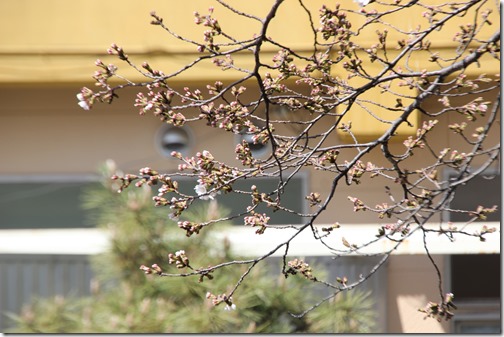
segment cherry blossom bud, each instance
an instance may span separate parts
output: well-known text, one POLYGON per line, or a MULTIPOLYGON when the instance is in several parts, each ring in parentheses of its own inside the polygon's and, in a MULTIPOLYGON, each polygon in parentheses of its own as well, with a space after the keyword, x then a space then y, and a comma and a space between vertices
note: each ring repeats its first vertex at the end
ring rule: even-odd
POLYGON ((162 273, 162 269, 158 266, 160 265, 154 264, 152 265, 152 269, 156 271, 158 274, 162 273))
POLYGON ((173 157, 181 159, 182 157, 181 153, 176 151, 172 151, 170 155, 173 157))

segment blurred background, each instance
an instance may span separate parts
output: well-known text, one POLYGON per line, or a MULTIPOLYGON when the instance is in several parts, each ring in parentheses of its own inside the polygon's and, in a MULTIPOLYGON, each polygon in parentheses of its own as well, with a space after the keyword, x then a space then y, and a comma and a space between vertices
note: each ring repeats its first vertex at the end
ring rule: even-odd
MULTIPOLYGON (((500 330, 500 240, 450 246, 440 239, 430 248, 446 279, 445 290, 457 293, 461 315, 451 323, 426 320, 416 311, 438 295, 436 273, 416 240, 397 253, 357 292, 339 296, 302 320, 293 319, 287 312, 299 312, 327 293, 323 289, 306 292, 297 275, 284 279, 279 276, 279 258, 250 276, 253 281, 236 294, 237 311, 223 312, 222 307, 212 308, 204 298, 207 291, 224 293, 239 277, 240 268, 202 283, 186 279, 170 280, 146 277, 138 269, 139 264, 165 263, 168 252, 208 249, 210 259, 215 262, 268 252, 278 237, 268 233, 262 241, 249 236, 255 230, 229 222, 218 238, 205 235, 188 241, 177 237, 165 210, 153 208, 148 195, 153 191, 140 189, 117 195, 107 177, 116 172, 134 173, 145 165, 166 173, 175 170, 179 162, 168 156, 174 149, 189 156, 206 149, 223 161, 234 162, 234 146, 246 138, 216 131, 199 124, 176 128, 163 124, 154 116, 139 116, 134 104, 135 90, 122 91, 112 105, 97 104, 88 112, 78 107, 76 96, 82 86, 93 88, 94 60, 118 64, 123 75, 132 80, 142 80, 138 73, 106 54, 107 47, 116 42, 138 64, 148 60, 152 67, 171 73, 199 55, 194 47, 172 37, 157 26, 151 26, 149 13, 154 9, 176 33, 200 41, 204 28, 193 24, 193 11, 205 12, 212 5, 224 29, 230 27, 237 37, 250 37, 257 28, 210 0, 193 3, 121 0, 84 2, 20 0, 0 3, 0 331, 37 332, 476 332, 500 330), (479 275, 478 288, 473 287, 473 274, 479 275)), ((333 282, 337 276, 355 280, 374 266, 380 257, 333 257, 310 242, 307 236, 290 253, 311 263, 316 274, 333 282)), ((371 214, 356 217, 347 203, 348 190, 343 189, 335 196, 334 207, 320 218, 320 226, 338 222, 347 226, 347 239, 361 240, 362 235, 375 236, 377 219, 371 214)), ((293 3, 283 5, 270 31, 274 37, 303 51, 310 48, 311 31, 301 24, 283 27, 293 17, 307 21, 300 6, 293 3)), ((456 207, 469 207, 486 201, 500 205, 500 170, 496 170, 464 187, 453 202, 456 207)), ((308 208, 303 197, 313 190, 322 190, 330 177, 303 172, 290 182, 286 203, 301 212, 308 208)), ((238 78, 238 73, 220 71, 209 62, 182 74, 170 84, 175 88, 204 86, 218 79, 225 82, 238 78)), ((215 204, 203 204, 190 216, 202 220, 233 211, 244 201, 222 195, 215 204)), ((352 194, 372 202, 383 197, 382 185, 371 182, 353 187, 352 194)), ((229 1, 243 11, 263 17, 272 3, 229 1)), ((272 224, 301 223, 297 218, 281 213, 272 216, 272 224)), ((482 73, 499 73, 499 64, 488 62, 478 71, 482 73)), ((383 126, 371 124, 356 132, 368 137, 383 126)), ((451 135, 435 134, 441 147, 456 141, 451 135)), ((324 2, 319 0, 305 4, 315 14, 324 2)), ((499 226, 500 211, 487 219, 489 226, 499 226)), ((271 180, 248 181, 265 189, 273 185, 271 180)), ((195 181, 180 181, 184 189, 191 192, 195 181)), ((252 64, 251 58, 236 59, 242 67, 252 64)), ((265 155, 268 149, 254 148, 256 157, 265 155)), ((441 37, 433 45, 450 47, 441 37)), ((244 96, 253 99, 253 84, 244 96)), ((329 141, 348 141, 335 134, 329 141)), ((265 59, 277 50, 265 48, 265 59)), ((426 106, 434 108, 439 104, 433 99, 426 106)), ((416 115, 415 126, 423 121, 416 115)), ((347 6, 358 9, 351 1, 347 6)))

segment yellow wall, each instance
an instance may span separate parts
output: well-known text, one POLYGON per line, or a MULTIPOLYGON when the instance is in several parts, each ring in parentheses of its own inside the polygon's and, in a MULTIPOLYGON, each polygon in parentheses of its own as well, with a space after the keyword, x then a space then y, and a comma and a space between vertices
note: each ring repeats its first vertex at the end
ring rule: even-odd
MULTIPOLYGON (((237 16, 211 0, 197 0, 190 6, 180 1, 90 0, 83 2, 59 0, 18 0, 14 2, 0 1, 0 66, 0 83, 28 83, 81 82, 89 81, 94 68, 93 63, 98 56, 107 62, 112 59, 107 57, 106 50, 112 42, 122 46, 135 62, 141 63, 146 60, 167 73, 177 69, 198 54, 195 46, 181 41, 169 35, 159 27, 150 25, 151 18, 149 13, 154 10, 165 19, 165 23, 177 33, 198 42, 202 41, 202 33, 206 28, 193 24, 193 10, 205 15, 210 6, 215 6, 215 14, 224 30, 229 29, 236 38, 250 38, 259 29, 256 21, 237 16)), ((306 28, 309 20, 296 1, 286 1, 280 8, 270 27, 270 36, 298 51, 311 50, 312 32, 306 28), (289 29, 285 29, 285 22, 289 23, 289 29)), ((408 30, 419 25, 426 25, 421 10, 415 6, 387 17, 390 22, 401 29, 408 30)), ((244 12, 263 18, 274 1, 248 1, 230 0, 229 4, 244 12)), ((446 52, 454 47, 452 38, 459 24, 453 24, 434 34, 431 45, 446 52)), ((181 80, 213 78, 216 74, 220 76, 237 77, 237 73, 227 72, 223 73, 208 63, 204 69, 183 74, 181 80)), ((376 28, 383 29, 387 27, 372 25, 364 29, 355 41, 365 48, 375 41, 376 28)), ((305 1, 306 6, 314 13, 314 22, 318 24, 317 11, 326 1, 322 0, 305 1)), ((494 26, 486 26, 482 33, 487 37, 496 30, 499 20, 498 11, 495 7, 491 18, 494 22, 494 26)), ((429 62, 420 57, 412 62, 418 69, 429 68, 429 62)), ((365 20, 362 16, 350 15, 354 28, 365 20)), ((124 67, 125 74, 133 79, 140 79, 136 72, 124 67)), ((496 69, 498 62, 482 62, 482 68, 496 69)), ((389 38, 392 44, 399 35, 389 27, 389 38)), ((251 66, 250 58, 238 59, 236 63, 251 66)), ((358 6, 351 0, 344 6, 358 10, 358 6)), ((265 44, 263 51, 270 52, 274 50, 271 45, 265 44)), ((371 4, 367 9, 379 8, 378 4, 371 4)), ((457 22, 465 23, 466 18, 460 17, 457 22)), ((426 2, 436 4, 434 0, 426 2)))
MULTIPOLYGON (((72 83, 91 84, 91 75, 95 69, 92 62, 99 57, 106 63, 117 63, 116 59, 107 55, 106 50, 112 42, 122 46, 133 62, 140 64, 147 60, 156 69, 161 69, 167 74, 172 73, 199 56, 195 45, 189 44, 171 36, 159 27, 150 25, 151 19, 149 13, 153 10, 165 18, 164 22, 176 33, 194 41, 201 42, 205 27, 194 25, 192 12, 197 11, 205 15, 209 6, 216 6, 215 14, 224 30, 228 29, 238 39, 250 38, 260 29, 257 21, 236 15, 211 0, 200 0, 189 6, 183 2, 175 1, 93 0, 82 2, 59 0, 19 0, 15 2, 1 2, 0 39, 0 85, 44 83, 72 83)), ((299 52, 311 50, 312 36, 307 15, 296 1, 286 1, 280 8, 270 27, 270 36, 299 52), (285 22, 289 23, 289 29, 285 29, 285 22)), ((344 117, 344 122, 353 121, 353 131, 360 141, 366 141, 383 133, 389 126, 371 117, 361 108, 356 106, 344 117)), ((244 74, 231 70, 223 72, 209 61, 203 61, 197 68, 188 70, 177 77, 176 82, 237 79, 244 74)), ((404 31, 427 26, 427 22, 422 15, 424 9, 413 6, 387 16, 387 22, 404 31)), ((397 39, 405 39, 404 35, 388 26, 373 24, 365 27, 354 41, 366 48, 376 41, 376 29, 389 31, 390 57, 398 54, 394 50, 397 39)), ((459 26, 467 20, 468 14, 430 37, 433 47, 443 53, 451 53, 456 45, 452 38, 459 26)), ((273 0, 260 2, 232 0, 230 4, 239 10, 263 18, 272 5, 273 0)), ((478 68, 470 67, 468 71, 472 74, 492 72, 499 68, 499 62, 489 57, 485 57, 478 68)), ((400 125, 398 141, 414 133, 419 124, 419 114, 415 111, 408 121, 414 126, 400 125)), ((409 65, 415 70, 432 69, 434 64, 427 61, 427 54, 422 54, 409 60, 409 65)), ((376 88, 367 92, 364 98, 374 102, 390 105, 390 99, 376 88)), ((132 80, 143 80, 138 72, 123 63, 118 73, 132 80)), ((235 65, 250 69, 253 65, 250 54, 240 54, 235 57, 235 65)), ((370 106, 374 114, 386 120, 393 120, 396 116, 385 110, 370 106)), ((325 1, 306 1, 306 6, 311 10, 317 25, 317 11, 325 1)), ((366 19, 360 15, 350 13, 348 17, 354 27, 364 24, 366 19)), ((265 43, 263 60, 270 61, 276 47, 265 43)), ((495 31, 497 24, 485 26, 480 36, 489 36, 495 31)), ((352 140, 347 133, 339 132, 340 139, 347 142, 352 140)), ((386 7, 372 3, 365 10, 382 9, 386 7)), ((498 9, 494 7, 491 21, 498 22, 498 9)), ((344 5, 355 10, 360 9, 352 0, 344 5)), ((375 63, 369 65, 377 73, 383 69, 375 63)), ((334 66, 335 75, 346 76, 334 66)), ((396 88, 400 93, 405 92, 404 88, 396 88)), ((436 1, 426 2, 435 5, 436 1)))

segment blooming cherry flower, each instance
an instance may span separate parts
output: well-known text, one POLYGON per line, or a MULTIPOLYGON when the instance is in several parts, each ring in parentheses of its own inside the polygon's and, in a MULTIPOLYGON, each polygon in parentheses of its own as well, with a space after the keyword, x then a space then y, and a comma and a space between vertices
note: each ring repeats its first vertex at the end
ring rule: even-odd
POLYGON ((82 109, 86 110, 90 110, 90 107, 87 101, 82 93, 78 93, 76 96, 79 101, 78 104, 82 109))
POLYGON ((194 189, 202 201, 203 200, 213 200, 215 195, 215 193, 212 193, 208 195, 206 195, 207 193, 207 189, 205 184, 201 184, 201 183, 194 187, 194 189))
POLYGON ((201 196, 207 193, 207 190, 205 185, 203 184, 199 184, 194 187, 195 192, 199 195, 197 196, 201 196))
POLYGON ((236 310, 236 306, 234 303, 230 305, 226 305, 224 308, 225 312, 226 311, 236 310))
POLYGON ((370 0, 354 0, 355 3, 359 4, 360 7, 363 7, 367 5, 372 1, 370 0))

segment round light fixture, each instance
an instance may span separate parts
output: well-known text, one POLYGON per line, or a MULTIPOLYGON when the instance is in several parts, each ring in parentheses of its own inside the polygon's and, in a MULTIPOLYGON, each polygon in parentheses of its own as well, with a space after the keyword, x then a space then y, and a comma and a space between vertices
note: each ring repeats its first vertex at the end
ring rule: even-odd
POLYGON ((177 127, 172 125, 164 124, 158 131, 155 138, 156 147, 161 154, 167 157, 172 158, 171 153, 174 151, 179 152, 184 156, 188 155, 193 142, 192 134, 189 128, 185 126, 183 127, 177 127))

